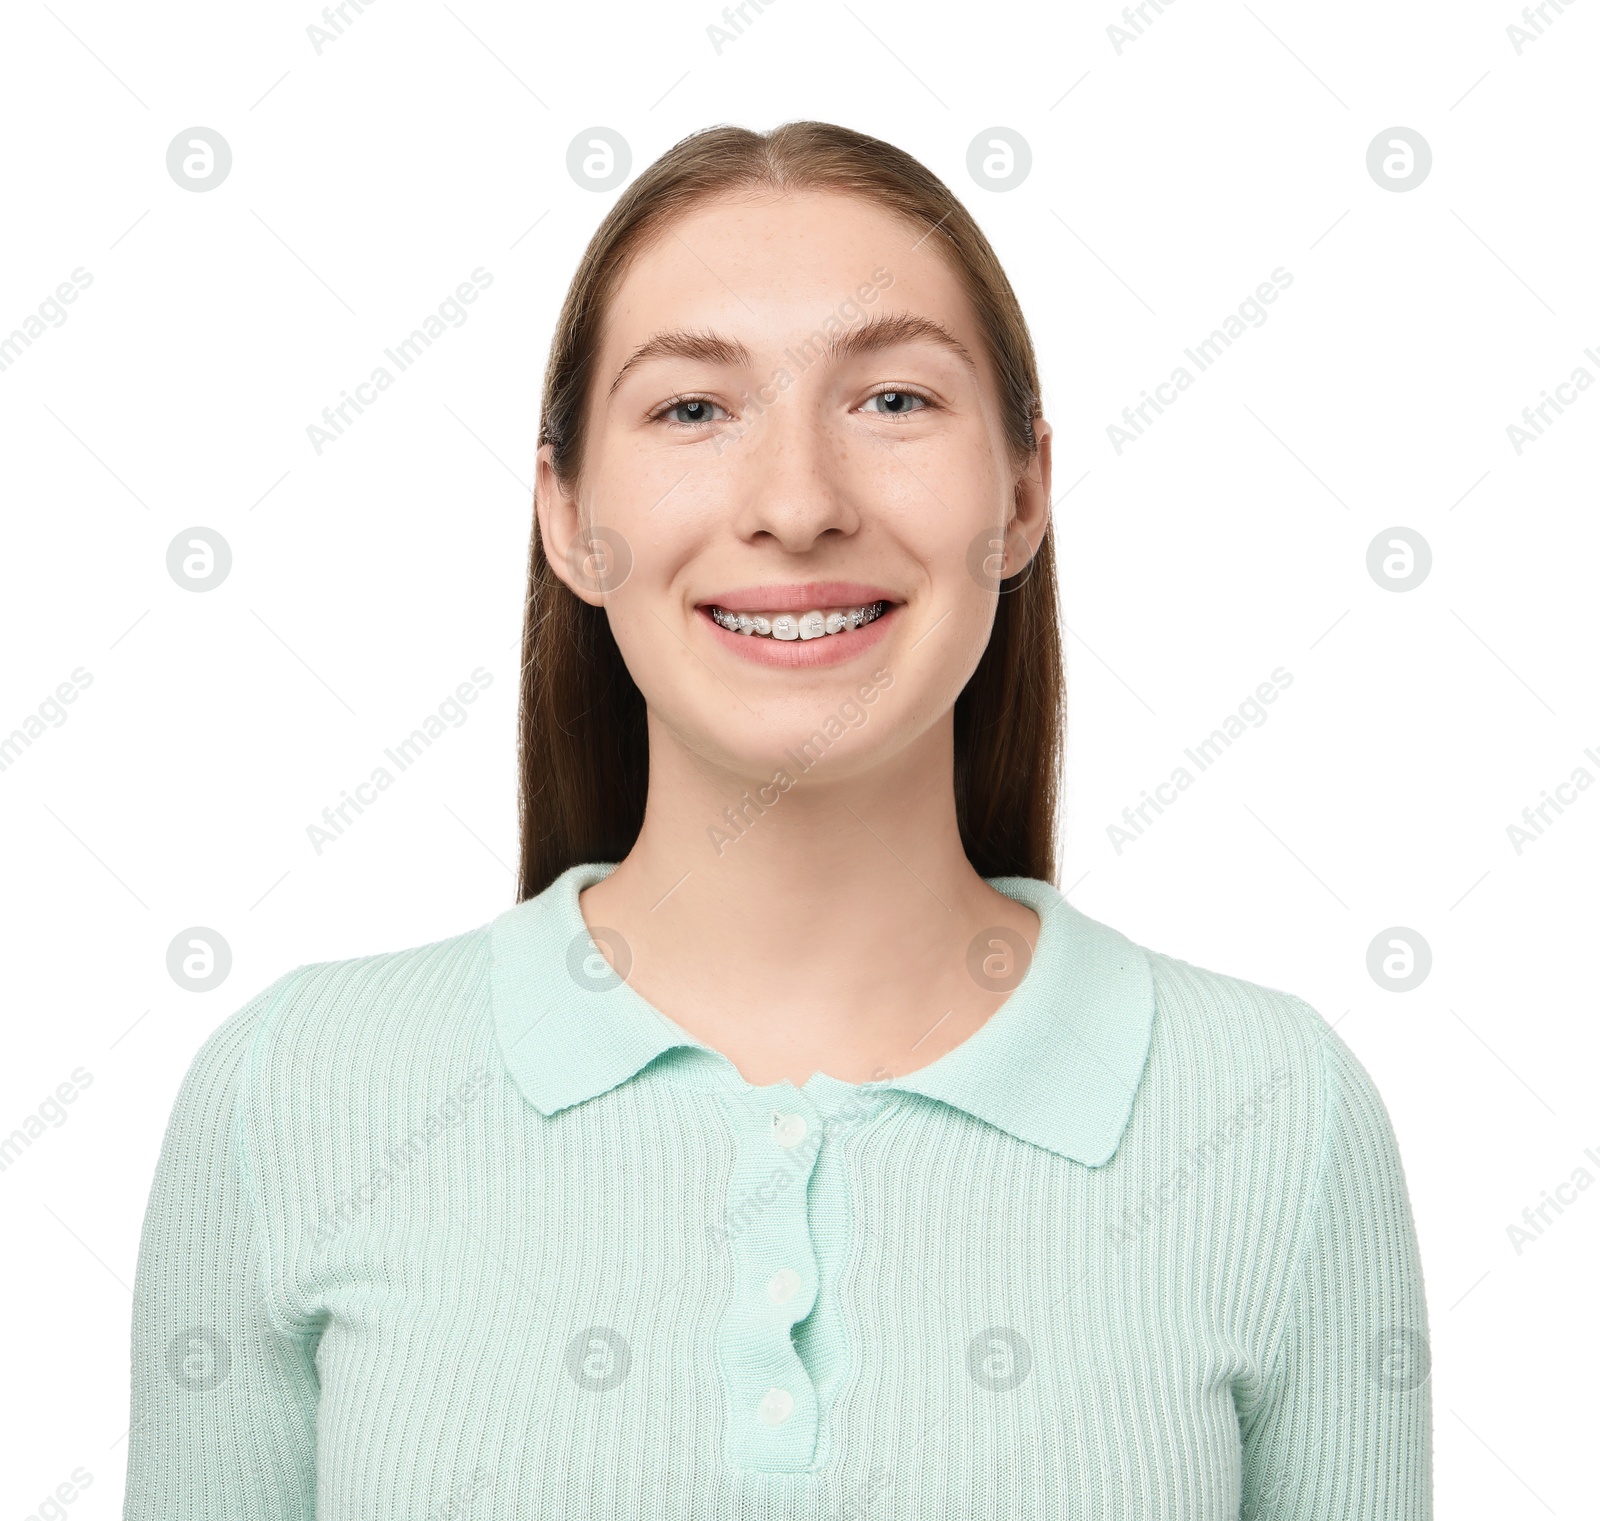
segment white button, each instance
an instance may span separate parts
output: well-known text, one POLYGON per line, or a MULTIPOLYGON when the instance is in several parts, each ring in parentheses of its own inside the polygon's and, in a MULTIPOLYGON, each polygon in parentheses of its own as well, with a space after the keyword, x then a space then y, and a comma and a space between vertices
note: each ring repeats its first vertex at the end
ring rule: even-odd
POLYGON ((794 1397, 786 1390, 775 1387, 768 1390, 758 1406, 757 1413, 758 1418, 764 1425, 775 1426, 782 1424, 792 1412, 794 1407, 794 1397))
POLYGON ((804 1138, 808 1130, 808 1123, 802 1114, 784 1114, 773 1112, 773 1130, 774 1138, 778 1145, 788 1148, 792 1147, 804 1138))
POLYGON ((775 1273, 767 1285, 767 1294, 774 1304, 782 1304, 791 1299, 800 1286, 802 1281, 798 1272, 789 1268, 782 1268, 775 1273))

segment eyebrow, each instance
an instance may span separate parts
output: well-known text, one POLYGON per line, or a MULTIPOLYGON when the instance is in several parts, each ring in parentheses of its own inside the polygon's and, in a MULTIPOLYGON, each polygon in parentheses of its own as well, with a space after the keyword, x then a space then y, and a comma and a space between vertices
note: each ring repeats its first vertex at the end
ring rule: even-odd
MULTIPOLYGON (((968 349, 943 324, 913 313, 877 313, 861 326, 849 329, 818 346, 812 341, 819 337, 821 329, 813 330, 797 347, 810 354, 801 367, 807 367, 818 358, 831 363, 909 342, 931 342, 955 355, 976 379, 979 370, 968 349)), ((636 348, 619 369, 607 394, 612 395, 635 366, 653 358, 676 357, 735 367, 751 368, 754 359, 746 345, 711 332, 672 329, 658 332, 636 348)))

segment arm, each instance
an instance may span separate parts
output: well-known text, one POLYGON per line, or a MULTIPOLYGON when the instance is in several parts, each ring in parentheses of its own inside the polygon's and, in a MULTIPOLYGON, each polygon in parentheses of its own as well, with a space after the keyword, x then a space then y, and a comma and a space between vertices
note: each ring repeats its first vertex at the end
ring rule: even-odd
POLYGON ((1240 1415, 1243 1450, 1242 1521, 1432 1521, 1430 1346, 1420 1260, 1404 1177, 1391 1125, 1370 1078, 1338 1036, 1310 1009, 1321 1041, 1324 1094, 1320 1169, 1278 1338, 1258 1399, 1240 1415))
POLYGON ((132 1331, 131 1416, 124 1521, 313 1521, 315 1510, 316 1331, 279 1325, 269 1304, 260 1225, 243 1155, 240 1095, 250 1041, 293 973, 259 995, 206 1038, 182 1082, 166 1130, 143 1223, 135 1280, 132 1331))

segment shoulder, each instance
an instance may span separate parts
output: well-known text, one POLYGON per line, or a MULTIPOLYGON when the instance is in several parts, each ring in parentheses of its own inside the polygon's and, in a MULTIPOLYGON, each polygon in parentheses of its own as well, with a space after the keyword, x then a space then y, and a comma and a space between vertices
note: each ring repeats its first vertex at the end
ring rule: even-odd
POLYGON ((301 964, 278 979, 208 1037, 207 1045, 231 1040, 238 1056, 236 1144, 271 1239, 282 1244, 297 1240, 302 1229, 325 1229, 327 1221, 309 1214, 311 1207, 346 1210, 352 1182, 369 1191, 383 1186, 443 1137, 482 1113, 499 1071, 488 998, 488 924, 437 941, 370 955, 301 964))
POLYGON ((231 1143, 241 1083, 254 1045, 265 1021, 296 974, 292 970, 258 991, 213 1028, 193 1054, 182 1077, 170 1109, 163 1145, 164 1151, 195 1148, 215 1155, 231 1143))
POLYGON ((1282 1287, 1340 1187, 1340 1177, 1353 1171, 1382 1181, 1385 1198, 1402 1198, 1403 1177, 1388 1115, 1367 1072, 1323 1015, 1296 994, 1202 967, 1141 947, 1150 969, 1153 1008, 1147 1061, 1115 1163, 1121 1170, 1123 1205, 1118 1214, 1117 1242, 1155 1249, 1180 1219, 1195 1237, 1225 1241, 1229 1250, 1259 1264, 1265 1282, 1282 1287))
POLYGON ((334 1126, 351 1113, 352 1096, 376 1093, 409 1106, 456 1087, 468 1074, 485 1074, 492 1035, 488 994, 488 923, 438 941, 375 954, 298 965, 252 996, 207 1036, 191 1064, 190 1086, 208 1073, 213 1084, 227 1082, 249 1116, 295 1130, 334 1126))
POLYGON ((1323 1092, 1348 1084, 1370 1085, 1371 1080, 1322 1012, 1292 992, 1189 963, 1177 957, 1141 947, 1150 967, 1154 1002, 1152 1045, 1179 1059, 1196 1078, 1218 1079, 1233 1071, 1252 1075, 1280 1073, 1282 1083, 1323 1092))
POLYGON ((1225 1069, 1240 1068, 1254 1072, 1266 1067, 1287 1067, 1293 1073, 1320 1072, 1330 1025, 1321 1013, 1294 993, 1189 963, 1177 957, 1146 948, 1144 952, 1150 968, 1154 1006, 1152 1040, 1182 1055, 1195 1071, 1219 1076, 1225 1069))
POLYGON ((302 964, 278 980, 274 1005, 262 1015, 260 1035, 305 1042, 313 1046, 379 1042, 404 1044, 442 1033, 449 1025, 467 1022, 485 1005, 489 970, 490 923, 457 934, 419 945, 362 956, 302 964))
POLYGON ((1149 1057, 1136 1111, 1143 1107, 1169 1142, 1226 1150, 1236 1164, 1248 1156, 1299 1187, 1314 1186, 1334 1139, 1371 1152, 1393 1153, 1394 1143, 1387 1113, 1370 1075, 1324 1014, 1298 995, 1141 947, 1150 969, 1153 1005, 1149 1057))

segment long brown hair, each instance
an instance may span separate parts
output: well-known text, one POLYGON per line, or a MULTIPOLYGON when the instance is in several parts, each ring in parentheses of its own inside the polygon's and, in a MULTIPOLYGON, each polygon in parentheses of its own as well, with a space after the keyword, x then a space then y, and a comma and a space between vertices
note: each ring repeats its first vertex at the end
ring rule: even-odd
MULTIPOLYGON (((696 204, 742 189, 854 193, 905 218, 943 252, 973 306, 998 383, 1010 462, 1019 475, 1036 453, 1031 420, 1042 413, 1031 337, 1012 288, 982 230, 942 181, 909 154, 881 140, 829 123, 797 120, 765 133, 724 125, 690 135, 662 155, 626 188, 591 239, 560 312, 544 379, 540 443, 552 445, 554 472, 564 485, 577 480, 583 460, 587 400, 602 320, 631 259, 696 204)), ((520 692, 520 901, 537 894, 575 863, 623 860, 637 839, 644 818, 648 767, 645 703, 611 634, 605 611, 581 599, 552 572, 535 520, 531 539, 520 692)), ((1064 688, 1051 534, 1047 533, 1028 566, 1002 583, 987 649, 954 706, 954 784, 960 836, 967 856, 980 876, 1023 875, 1054 882, 1059 768, 1064 740, 1064 688)))

